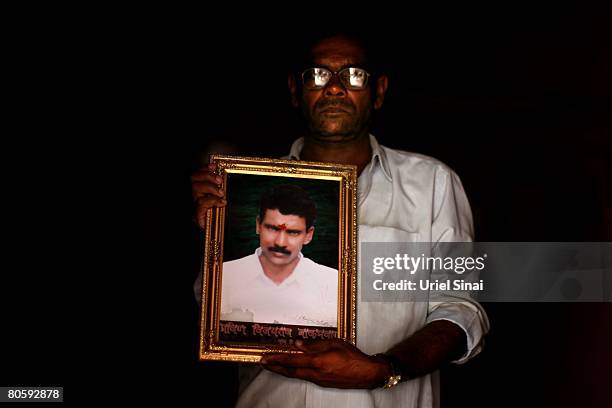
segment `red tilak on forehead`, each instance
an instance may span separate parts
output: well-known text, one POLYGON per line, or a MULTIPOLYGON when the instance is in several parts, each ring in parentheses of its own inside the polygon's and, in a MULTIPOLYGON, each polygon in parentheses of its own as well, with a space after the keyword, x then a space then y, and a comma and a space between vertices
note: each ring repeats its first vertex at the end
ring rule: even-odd
POLYGON ((287 225, 285 223, 277 225, 277 226, 280 230, 284 230, 283 231, 287 229, 287 225))

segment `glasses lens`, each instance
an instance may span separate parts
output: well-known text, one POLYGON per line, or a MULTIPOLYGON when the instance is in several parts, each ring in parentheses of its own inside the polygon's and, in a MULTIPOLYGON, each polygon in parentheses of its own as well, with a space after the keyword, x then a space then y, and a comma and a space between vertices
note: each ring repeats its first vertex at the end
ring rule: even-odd
POLYGON ((332 75, 330 71, 324 68, 313 68, 306 70, 303 74, 303 83, 306 88, 321 88, 325 86, 329 81, 332 75))
MULTIPOLYGON (((334 74, 326 68, 311 68, 304 71, 302 75, 304 87, 308 89, 320 89, 325 87, 329 82, 334 74)), ((364 69, 349 67, 338 72, 338 76, 345 87, 349 89, 365 89, 368 79, 368 74, 364 69)))
POLYGON ((346 68, 340 71, 339 75, 342 80, 347 87, 357 89, 363 89, 367 84, 367 79, 368 75, 366 71, 360 68, 346 68))

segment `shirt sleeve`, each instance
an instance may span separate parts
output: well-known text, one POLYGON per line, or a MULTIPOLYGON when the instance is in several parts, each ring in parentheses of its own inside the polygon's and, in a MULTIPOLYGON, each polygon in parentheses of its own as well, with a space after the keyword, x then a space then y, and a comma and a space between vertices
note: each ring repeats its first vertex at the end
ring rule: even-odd
MULTIPOLYGON (((440 243, 451 242, 472 242, 474 234, 471 209, 459 177, 451 170, 441 166, 436 173, 432 211, 432 252, 439 256, 444 256, 444 252, 451 250, 452 246, 440 243)), ((439 320, 445 320, 453 322, 463 329, 466 335, 467 343, 467 352, 453 363, 462 364, 480 352, 482 348, 484 335, 489 331, 489 322, 485 311, 475 299, 470 291, 433 291, 430 295, 427 323, 439 320)), ((435 271, 431 273, 430 279, 446 280, 447 276, 442 273, 437 277, 435 271)), ((469 275, 469 281, 476 281, 478 277, 478 271, 471 271, 469 275)), ((465 251, 465 243, 461 249, 465 251)))

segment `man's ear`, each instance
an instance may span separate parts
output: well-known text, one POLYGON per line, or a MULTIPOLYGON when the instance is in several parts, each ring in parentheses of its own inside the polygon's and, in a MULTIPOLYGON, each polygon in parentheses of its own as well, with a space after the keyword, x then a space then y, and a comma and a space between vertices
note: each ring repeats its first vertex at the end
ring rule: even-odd
POLYGON ((374 109, 378 110, 382 107, 388 86, 388 77, 385 75, 380 75, 377 80, 376 88, 375 92, 376 92, 374 104, 374 109))
POLYGON ((314 226, 312 226, 307 230, 305 239, 304 244, 305 245, 309 244, 312 240, 314 232, 314 226))
POLYGON ((299 100, 297 92, 297 84, 295 75, 293 73, 289 73, 288 76, 288 89, 289 87, 291 105, 296 108, 299 106, 299 100))
POLYGON ((256 218, 256 234, 259 235, 260 233, 260 218, 258 215, 256 218))

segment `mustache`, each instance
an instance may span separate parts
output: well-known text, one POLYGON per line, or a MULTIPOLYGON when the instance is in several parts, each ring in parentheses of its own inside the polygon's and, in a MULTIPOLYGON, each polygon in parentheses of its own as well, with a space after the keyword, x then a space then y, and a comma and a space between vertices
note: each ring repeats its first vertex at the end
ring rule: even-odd
POLYGON ((354 105, 349 101, 342 101, 335 99, 320 99, 315 105, 315 111, 321 111, 327 108, 338 108, 343 109, 349 112, 353 112, 355 109, 354 105))
POLYGON ((291 255, 291 252, 286 249, 285 247, 273 246, 274 247, 269 247, 268 250, 272 252, 275 252, 287 255, 291 255))

